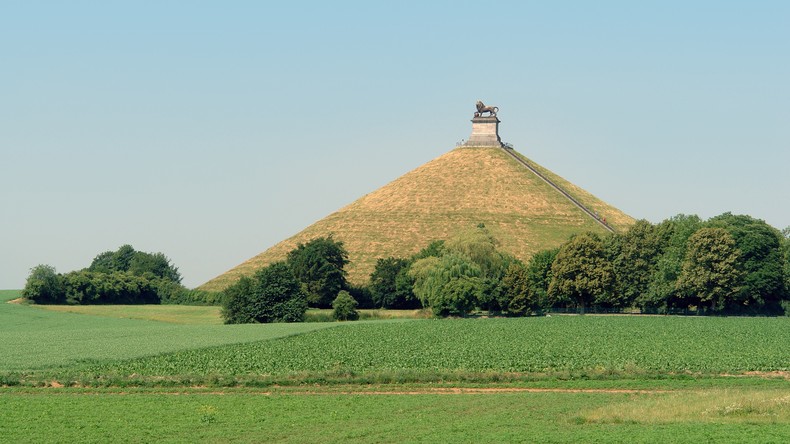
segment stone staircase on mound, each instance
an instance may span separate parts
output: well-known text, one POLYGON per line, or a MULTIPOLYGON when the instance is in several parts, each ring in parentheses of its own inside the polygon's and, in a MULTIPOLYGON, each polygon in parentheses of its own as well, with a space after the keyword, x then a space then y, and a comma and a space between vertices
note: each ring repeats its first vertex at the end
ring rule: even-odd
POLYGON ((503 150, 520 164, 525 167, 552 187, 557 191, 563 195, 575 205, 604 228, 611 233, 614 233, 614 229, 603 220, 597 216, 593 211, 588 208, 539 171, 522 158, 517 155, 509 146, 501 145, 503 150))

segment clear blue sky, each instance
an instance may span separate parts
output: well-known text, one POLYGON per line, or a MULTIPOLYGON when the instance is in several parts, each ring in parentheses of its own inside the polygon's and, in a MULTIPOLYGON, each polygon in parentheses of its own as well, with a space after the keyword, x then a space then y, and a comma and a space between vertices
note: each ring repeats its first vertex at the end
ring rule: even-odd
POLYGON ((657 222, 683 212, 709 217, 728 211, 758 217, 781 229, 790 223, 790 1, 459 1, 447 2, 163 1, 3 1, 0 14, 0 288, 22 288, 31 267, 44 262, 63 272, 86 267, 96 254, 130 243, 138 250, 163 252, 180 268, 187 286, 197 286, 349 203, 447 151, 469 135, 474 102, 479 99, 500 107, 500 135, 520 152, 635 217, 657 222))

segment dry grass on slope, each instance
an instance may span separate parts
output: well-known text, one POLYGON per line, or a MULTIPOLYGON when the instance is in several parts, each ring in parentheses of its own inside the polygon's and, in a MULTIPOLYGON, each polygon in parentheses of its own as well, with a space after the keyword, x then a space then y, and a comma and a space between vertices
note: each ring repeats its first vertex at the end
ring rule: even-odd
MULTIPOLYGON (((445 239, 460 231, 483 223, 500 242, 502 249, 524 260, 540 250, 557 246, 574 233, 589 231, 604 233, 604 229, 562 195, 498 148, 457 148, 425 164, 317 222, 290 238, 285 240, 203 285, 201 289, 220 290, 244 275, 249 274, 271 262, 284 259, 287 253, 299 244, 331 233, 346 246, 351 262, 348 268, 350 282, 364 284, 373 270, 377 259, 390 256, 405 257, 412 255, 434 240, 445 239)), ((602 215, 617 229, 633 224, 633 219, 538 165, 532 163, 580 201, 602 215)))

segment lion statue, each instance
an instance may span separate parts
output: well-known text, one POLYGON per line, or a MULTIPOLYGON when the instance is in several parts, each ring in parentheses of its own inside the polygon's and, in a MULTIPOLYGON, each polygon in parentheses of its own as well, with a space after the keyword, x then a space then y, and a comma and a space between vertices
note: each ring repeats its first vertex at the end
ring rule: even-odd
POLYGON ((498 111, 498 107, 494 106, 488 106, 484 105, 482 101, 478 100, 476 104, 477 112, 475 113, 475 117, 483 116, 481 114, 488 112, 490 117, 496 117, 498 111))

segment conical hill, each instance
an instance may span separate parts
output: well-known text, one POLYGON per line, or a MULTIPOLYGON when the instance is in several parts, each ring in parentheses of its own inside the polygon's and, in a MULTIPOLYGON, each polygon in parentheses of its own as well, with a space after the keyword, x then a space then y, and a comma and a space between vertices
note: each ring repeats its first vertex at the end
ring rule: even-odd
POLYGON ((631 217, 513 151, 495 147, 474 148, 460 147, 448 152, 352 203, 201 286, 205 290, 220 290, 233 283, 242 275, 252 274, 255 270, 277 260, 283 260, 292 249, 317 237, 333 234, 334 238, 343 242, 349 253, 348 278, 352 283, 364 284, 373 270, 377 259, 391 256, 407 257, 417 252, 435 240, 447 239, 456 233, 483 223, 500 243, 500 248, 526 261, 537 251, 558 246, 573 234, 588 231, 606 233, 606 228, 559 191, 513 157, 519 157, 591 212, 605 219, 613 230, 626 228, 635 221, 631 217))

